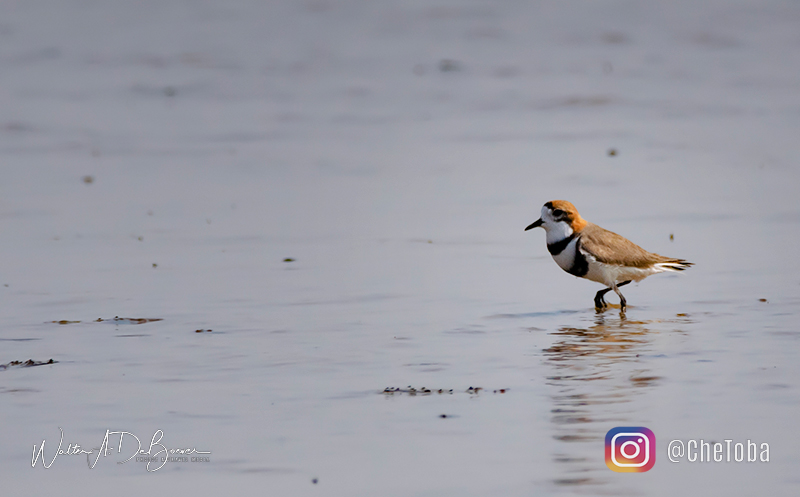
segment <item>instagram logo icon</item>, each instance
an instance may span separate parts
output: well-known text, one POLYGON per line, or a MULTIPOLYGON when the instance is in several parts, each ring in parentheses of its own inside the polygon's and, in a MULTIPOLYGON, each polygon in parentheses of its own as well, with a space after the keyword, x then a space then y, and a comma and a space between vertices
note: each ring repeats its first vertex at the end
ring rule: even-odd
POLYGON ((654 433, 646 427, 617 427, 610 430, 605 436, 605 460, 608 467, 615 472, 645 472, 651 469, 655 462, 655 448, 656 442, 654 433))

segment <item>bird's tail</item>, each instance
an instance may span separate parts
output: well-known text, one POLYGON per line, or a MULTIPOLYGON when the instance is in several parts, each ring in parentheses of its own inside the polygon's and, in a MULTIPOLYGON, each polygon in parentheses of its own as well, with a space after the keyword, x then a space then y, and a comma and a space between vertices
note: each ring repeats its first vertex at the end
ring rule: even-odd
POLYGON ((685 260, 679 259, 671 259, 666 261, 662 262, 656 264, 656 266, 664 270, 669 271, 682 271, 690 267, 694 264, 685 260))

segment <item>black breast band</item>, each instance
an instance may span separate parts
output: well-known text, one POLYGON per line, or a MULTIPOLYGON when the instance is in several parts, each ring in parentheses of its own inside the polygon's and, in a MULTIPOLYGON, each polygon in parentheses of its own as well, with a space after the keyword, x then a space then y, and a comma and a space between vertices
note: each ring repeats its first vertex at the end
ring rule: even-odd
POLYGON ((574 233, 560 241, 551 244, 547 244, 548 251, 554 256, 560 254, 569 244, 575 237, 575 233, 574 233))
POLYGON ((568 271, 569 273, 579 277, 585 276, 588 272, 588 262, 586 258, 582 253, 580 249, 580 238, 577 239, 575 250, 575 257, 572 265, 568 271))

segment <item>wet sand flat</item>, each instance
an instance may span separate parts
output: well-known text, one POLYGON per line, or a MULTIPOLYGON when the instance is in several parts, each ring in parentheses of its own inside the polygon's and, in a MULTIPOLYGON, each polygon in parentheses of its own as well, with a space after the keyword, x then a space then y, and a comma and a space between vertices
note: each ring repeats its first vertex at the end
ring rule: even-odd
POLYGON ((615 3, 360 2, 87 3, 42 1, 13 4, 0 19, 0 296, 0 435, 0 472, 6 493, 113 490, 117 494, 239 491, 270 495, 776 495, 798 494, 800 388, 800 260, 794 254, 800 235, 800 146, 800 7, 789 2, 615 3), (623 288, 630 308, 595 312, 592 299, 600 286, 565 274, 548 255, 542 230, 525 231, 545 201, 562 198, 573 202, 583 217, 658 253, 696 263, 682 274, 661 274, 623 288), (611 427, 648 427, 656 436, 654 469, 639 475, 611 472, 604 461, 604 437, 611 427), (769 443, 769 462, 669 462, 669 442, 695 440, 713 443, 769 443), (153 472, 143 460, 117 464, 136 452, 132 437, 95 461, 107 431, 137 435, 146 453, 160 429, 163 447, 188 451, 153 472), (63 429, 63 441, 94 452, 54 455, 63 429), (47 468, 30 460, 44 439, 47 468))

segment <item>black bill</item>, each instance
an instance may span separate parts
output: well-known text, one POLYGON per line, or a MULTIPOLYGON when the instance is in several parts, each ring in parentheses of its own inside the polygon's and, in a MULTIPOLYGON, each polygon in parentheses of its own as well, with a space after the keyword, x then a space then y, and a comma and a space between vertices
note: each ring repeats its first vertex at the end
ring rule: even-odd
POLYGON ((533 228, 540 227, 543 223, 542 219, 541 218, 539 219, 527 227, 526 226, 525 231, 529 230, 533 228))

